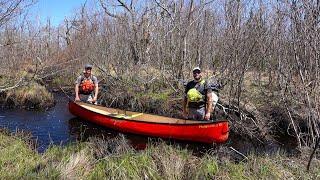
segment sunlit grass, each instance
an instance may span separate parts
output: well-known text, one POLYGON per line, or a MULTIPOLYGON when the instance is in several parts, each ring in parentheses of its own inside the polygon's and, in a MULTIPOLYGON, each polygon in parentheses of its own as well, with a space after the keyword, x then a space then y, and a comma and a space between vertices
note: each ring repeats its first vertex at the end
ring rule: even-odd
POLYGON ((105 140, 95 138, 91 139, 87 142, 76 143, 70 144, 64 147, 56 146, 52 146, 42 154, 35 152, 20 136, 12 135, 6 132, 0 132, 0 179, 316 179, 320 177, 320 160, 315 158, 312 163, 310 172, 305 171, 308 158, 298 154, 297 157, 289 157, 285 154, 277 153, 273 155, 260 155, 252 154, 242 161, 236 162, 219 154, 206 153, 200 156, 194 155, 190 150, 174 145, 169 145, 163 142, 155 143, 149 143, 147 149, 143 150, 136 150, 131 147, 123 136, 105 140))
POLYGON ((41 160, 41 156, 29 148, 29 147, 25 142, 18 138, 14 136, 9 136, 0 132, 0 175, 1 179, 20 179, 24 177, 35 177, 37 173, 36 172, 36 168, 41 160))

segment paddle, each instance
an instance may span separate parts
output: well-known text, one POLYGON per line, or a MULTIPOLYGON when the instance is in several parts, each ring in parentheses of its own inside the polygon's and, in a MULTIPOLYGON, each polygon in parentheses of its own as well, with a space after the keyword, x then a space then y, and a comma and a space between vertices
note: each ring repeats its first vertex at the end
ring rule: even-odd
POLYGON ((109 114, 112 116, 117 118, 126 119, 130 119, 141 115, 144 113, 139 113, 137 114, 131 115, 131 116, 123 114, 109 114))

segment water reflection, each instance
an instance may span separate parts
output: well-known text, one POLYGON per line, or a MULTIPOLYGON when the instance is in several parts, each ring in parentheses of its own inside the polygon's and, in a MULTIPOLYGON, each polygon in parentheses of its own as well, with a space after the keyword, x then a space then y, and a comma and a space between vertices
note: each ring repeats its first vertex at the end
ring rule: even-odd
MULTIPOLYGON (((96 137, 104 139, 111 138, 115 138, 115 137, 120 135, 121 133, 117 131, 107 128, 103 127, 79 118, 75 117, 70 119, 68 124, 69 126, 69 131, 70 135, 74 137, 76 140, 81 141, 86 141, 91 137, 96 137)), ((149 137, 132 134, 123 134, 125 138, 127 138, 129 143, 135 148, 138 149, 142 149, 146 148, 146 145, 150 139, 149 137)))
POLYGON ((114 138, 122 134, 128 141, 131 146, 137 150, 142 150, 146 148, 147 144, 151 144, 151 143, 155 144, 160 143, 173 144, 177 146, 191 150, 197 154, 201 154, 206 152, 212 149, 214 147, 210 144, 207 144, 191 142, 182 141, 170 139, 164 139, 153 137, 149 137, 140 135, 132 134, 125 133, 123 134, 118 131, 103 127, 79 118, 71 118, 69 121, 69 133, 79 141, 87 141, 91 137, 96 137, 104 139, 110 138, 114 138))
POLYGON ((58 145, 63 145, 68 143, 71 141, 75 141, 73 137, 69 135, 67 126, 68 120, 73 116, 68 112, 67 105, 67 100, 61 97, 57 97, 57 102, 56 106, 47 111, 29 111, 21 109, 0 110, 1 117, 0 118, 0 128, 6 128, 10 130, 10 132, 23 131, 28 132, 32 134, 33 138, 38 144, 37 151, 41 152, 45 151, 49 145, 53 144, 58 145))
POLYGON ((111 129, 101 128, 101 127, 89 122, 76 117, 75 117, 73 118, 72 118, 68 121, 69 133, 79 141, 84 141, 88 139, 90 137, 109 137, 111 138, 117 136, 117 133, 111 129))

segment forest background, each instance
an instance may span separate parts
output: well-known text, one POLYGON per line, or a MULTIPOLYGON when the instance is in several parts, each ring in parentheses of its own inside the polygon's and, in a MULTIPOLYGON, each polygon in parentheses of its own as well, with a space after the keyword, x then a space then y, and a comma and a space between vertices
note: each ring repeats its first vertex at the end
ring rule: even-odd
POLYGON ((61 89, 72 92, 75 79, 82 72, 84 64, 91 62, 94 66, 94 73, 100 79, 100 103, 114 107, 171 116, 179 116, 184 89, 183 83, 192 78, 191 71, 194 66, 201 66, 205 77, 209 79, 216 78, 225 85, 220 93, 221 104, 238 112, 238 120, 233 121, 234 131, 259 140, 277 131, 295 138, 298 146, 314 146, 320 131, 319 69, 320 65, 320 0, 307 0, 303 1, 291 0, 276 1, 224 0, 174 0, 126 1, 122 0, 96 1, 93 6, 86 2, 70 17, 66 17, 64 21, 57 26, 48 21, 43 26, 28 16, 28 11, 36 2, 32 0, 0 0, 0 92, 2 100, 7 104, 15 105, 28 103, 49 104, 51 97, 47 90, 61 89))

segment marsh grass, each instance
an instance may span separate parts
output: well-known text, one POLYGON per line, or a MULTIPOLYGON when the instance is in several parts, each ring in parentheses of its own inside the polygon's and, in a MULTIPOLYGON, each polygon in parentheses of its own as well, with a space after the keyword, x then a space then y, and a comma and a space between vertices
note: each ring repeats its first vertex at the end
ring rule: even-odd
POLYGON ((91 169, 92 164, 93 165, 91 161, 92 161, 93 158, 88 154, 88 150, 86 149, 84 149, 80 151, 70 155, 68 159, 64 161, 62 161, 58 164, 58 168, 61 173, 61 177, 64 179, 78 179, 82 177, 85 177, 91 169))
POLYGON ((30 82, 28 85, 19 87, 11 91, 6 92, 6 96, 3 103, 10 107, 24 107, 28 109, 45 109, 54 105, 54 99, 52 94, 43 86, 35 82, 30 82))
MULTIPOLYGON (((306 172, 306 166, 310 149, 306 149, 299 155, 291 157, 285 154, 279 152, 272 155, 265 155, 249 154, 247 158, 240 162, 236 162, 232 159, 224 156, 226 152, 220 152, 214 149, 201 155, 195 155, 192 151, 175 144, 169 144, 162 142, 150 142, 145 150, 134 150, 123 135, 108 139, 92 138, 85 142, 73 143, 64 147, 56 146, 52 146, 45 151, 42 155, 38 153, 28 145, 26 140, 21 135, 13 135, 4 130, 0 131, 0 179, 110 179, 218 179, 320 179, 320 161, 317 155, 313 161, 310 172, 306 172)), ((222 150, 227 152, 227 147, 222 150)))
POLYGON ((1 179, 20 179, 24 177, 35 177, 36 174, 35 171, 39 161, 41 161, 41 156, 32 149, 29 146, 26 142, 17 136, 11 136, 10 134, 1 132, 0 135, 0 175, 1 179))

